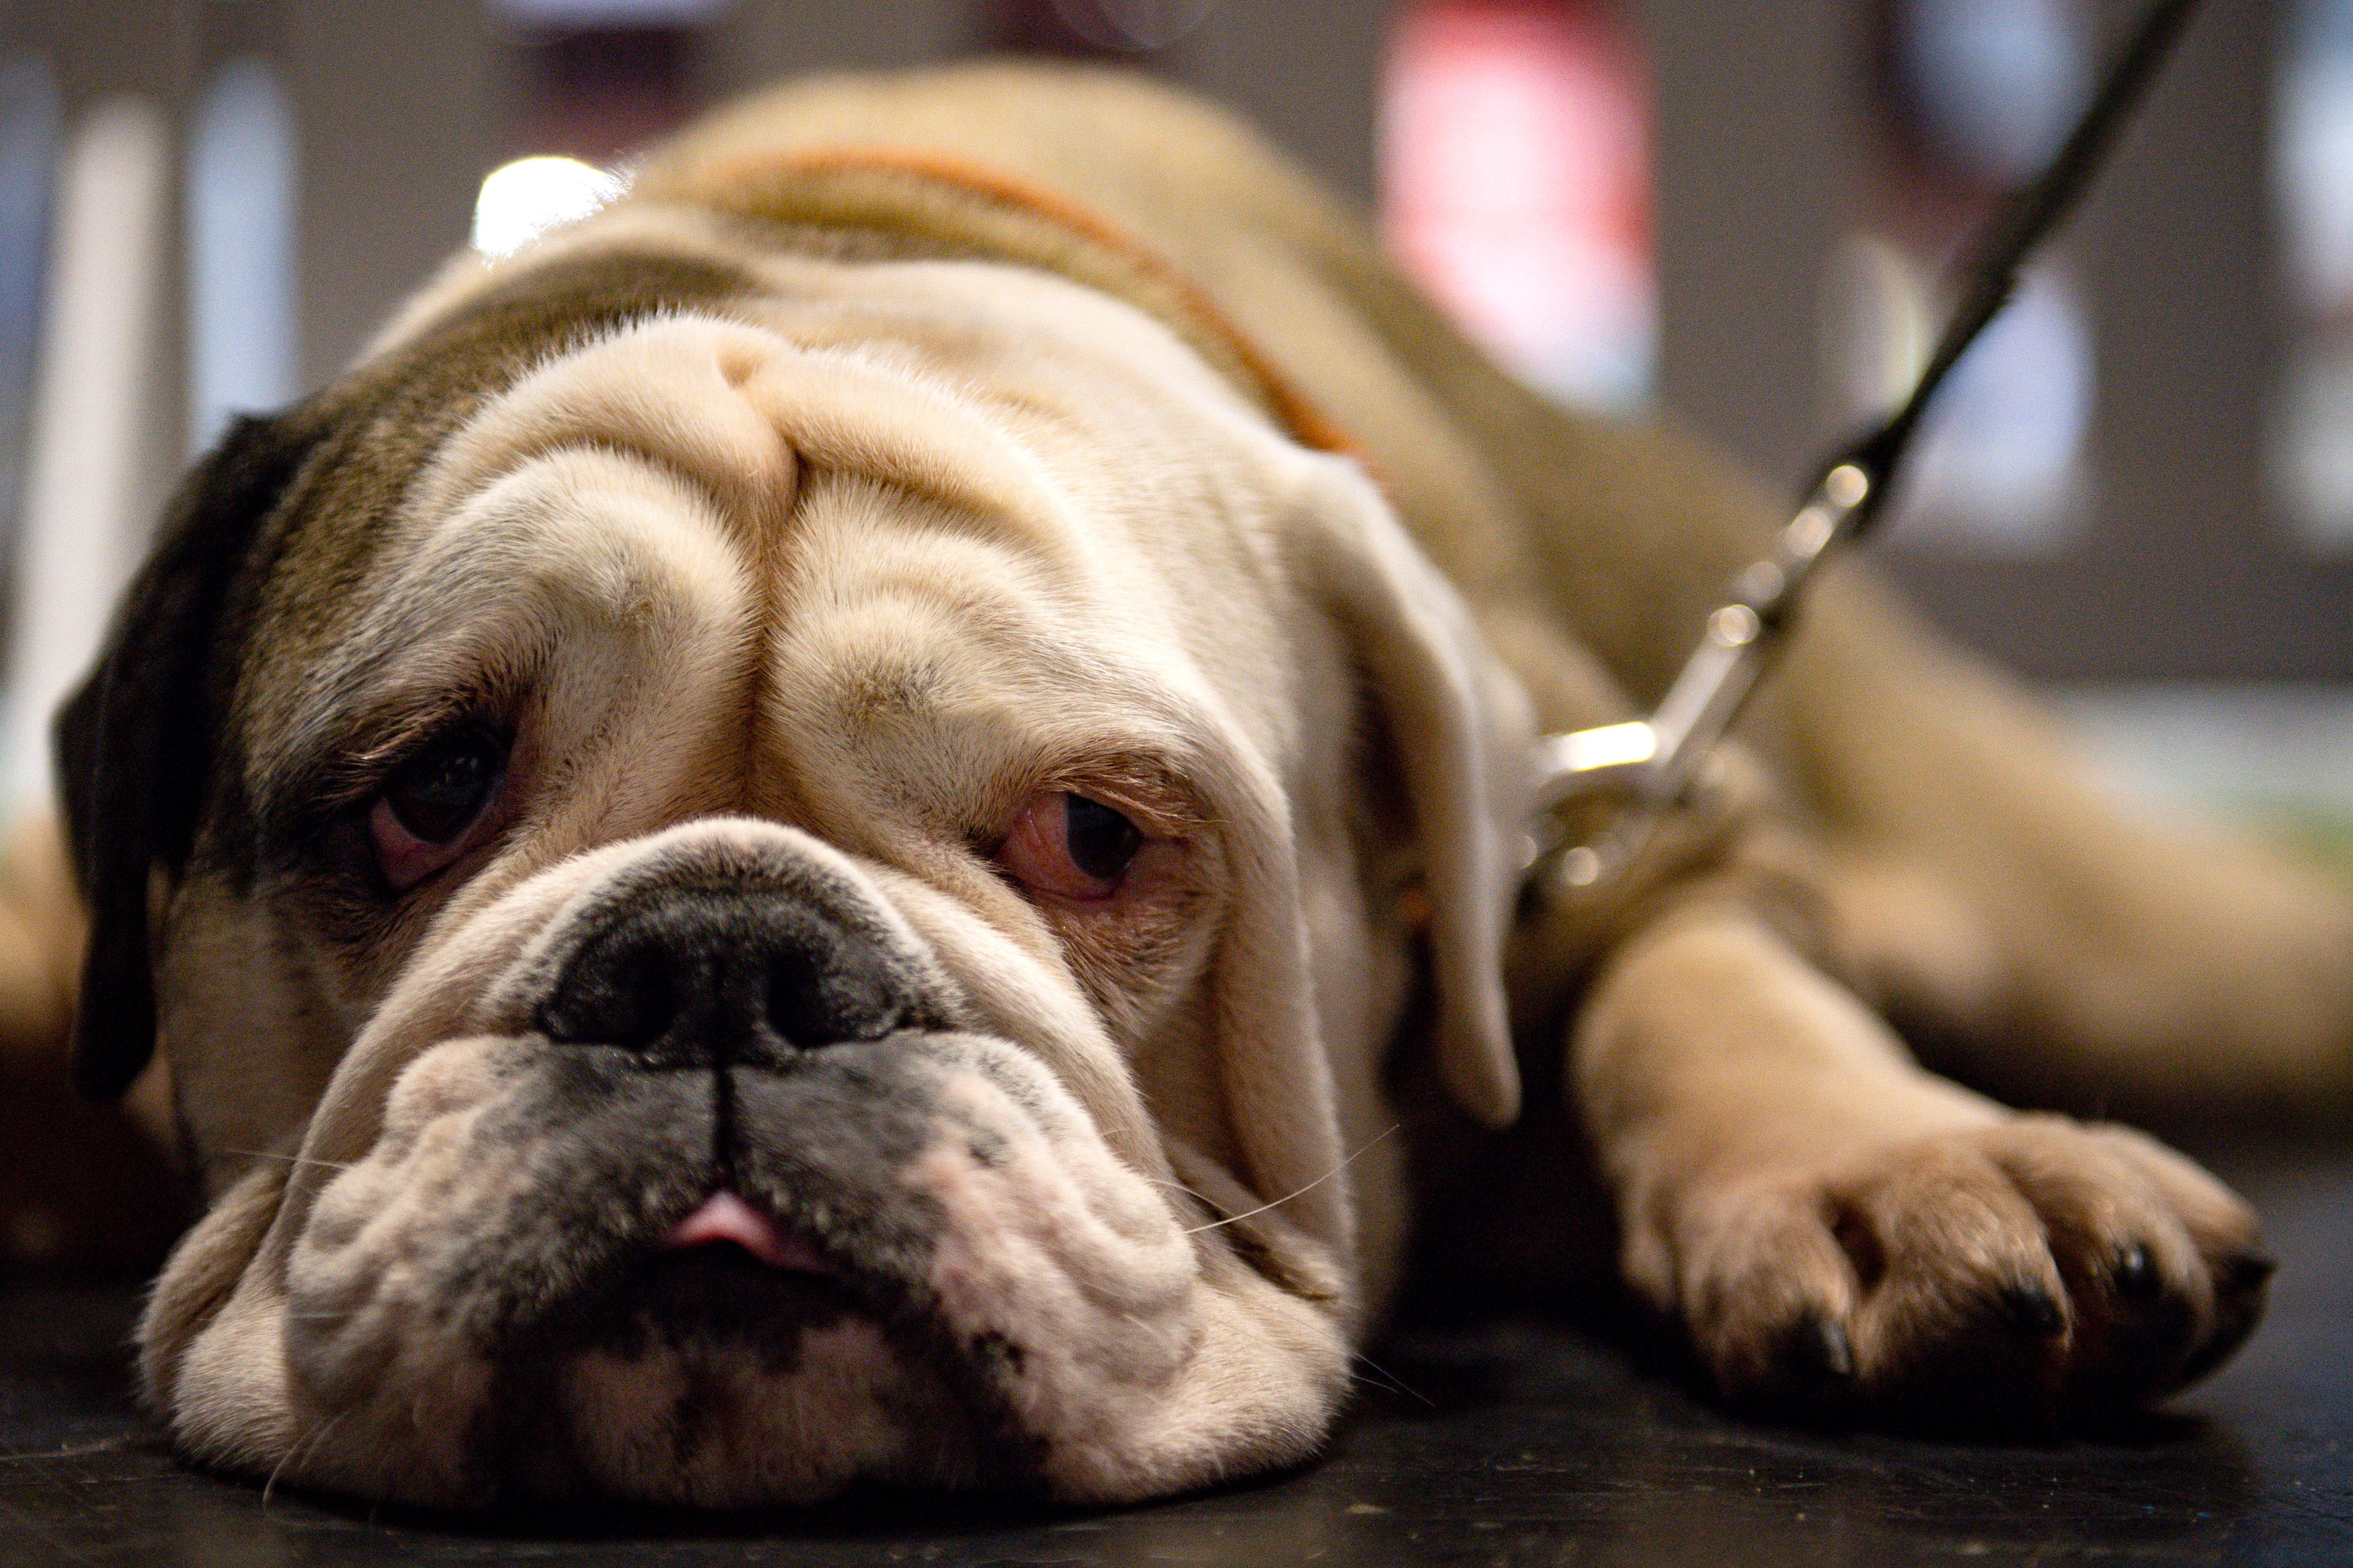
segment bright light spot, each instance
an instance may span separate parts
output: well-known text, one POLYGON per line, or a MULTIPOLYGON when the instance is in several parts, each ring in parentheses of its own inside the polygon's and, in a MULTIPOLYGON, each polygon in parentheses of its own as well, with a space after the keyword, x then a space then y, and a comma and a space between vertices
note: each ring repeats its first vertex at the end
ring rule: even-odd
POLYGON ((1574 773, 1649 762, 1657 754, 1657 732, 1648 721, 1635 721, 1599 728, 1569 732, 1560 738, 1567 768, 1574 773))
POLYGON ((616 176, 577 160, 557 156, 533 156, 504 163, 485 177, 478 197, 472 232, 472 246, 487 256, 496 258, 512 253, 551 227, 587 216, 619 195, 623 187, 616 176))

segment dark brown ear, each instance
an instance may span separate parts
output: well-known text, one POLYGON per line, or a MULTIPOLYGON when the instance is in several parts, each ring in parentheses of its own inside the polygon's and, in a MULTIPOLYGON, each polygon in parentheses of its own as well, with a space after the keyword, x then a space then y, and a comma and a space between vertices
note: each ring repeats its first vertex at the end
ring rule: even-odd
POLYGON ((94 669, 58 714, 52 736, 69 844, 90 924, 73 1035, 73 1079, 85 1098, 111 1101, 126 1089, 153 1054, 156 1017, 150 937, 149 883, 154 868, 178 873, 190 853, 215 741, 216 678, 224 606, 261 527, 293 478, 315 438, 294 416, 240 419, 218 447, 186 477, 170 504, 156 548, 125 593, 94 669))

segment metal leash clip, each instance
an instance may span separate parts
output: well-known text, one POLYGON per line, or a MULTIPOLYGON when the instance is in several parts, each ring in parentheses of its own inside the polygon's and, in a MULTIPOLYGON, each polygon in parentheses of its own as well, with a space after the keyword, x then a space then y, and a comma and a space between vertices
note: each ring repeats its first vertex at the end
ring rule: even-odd
POLYGON ((1832 543, 1857 531, 1881 487, 1862 463, 1844 459, 1829 468, 1778 540, 1773 555, 1752 564, 1733 582, 1730 597, 1707 616, 1703 639, 1650 718, 1542 737, 1534 746, 1532 803, 1540 825, 1556 824, 1561 808, 1580 797, 1607 796, 1622 807, 1608 829, 1591 841, 1568 847, 1531 838, 1528 868, 1550 851, 1558 850, 1554 876, 1571 888, 1585 888, 1618 872, 1639 853, 1662 816, 1682 802, 1788 632, 1798 595, 1815 564, 1832 543))
POLYGON ((1899 409, 1829 464, 1767 556, 1736 576, 1725 601, 1707 616, 1701 641, 1650 718, 1542 737, 1533 746, 1531 795, 1535 816, 1524 854, 1523 876, 1531 890, 1587 889, 1620 874, 1639 856, 1663 820, 1705 779, 1718 744, 1794 628, 1803 587, 1831 546, 1861 537, 1874 521, 1926 405, 1957 363, 2017 288, 2019 268, 2072 207, 2112 143, 2116 132, 2196 8, 2199 0, 2157 0, 2105 78, 2100 91, 2040 177, 2008 204, 1974 245, 1961 300, 1920 379, 1899 409), (1600 831, 1577 839, 1565 824, 1568 814, 1590 819, 1597 805, 1607 813, 1600 831))

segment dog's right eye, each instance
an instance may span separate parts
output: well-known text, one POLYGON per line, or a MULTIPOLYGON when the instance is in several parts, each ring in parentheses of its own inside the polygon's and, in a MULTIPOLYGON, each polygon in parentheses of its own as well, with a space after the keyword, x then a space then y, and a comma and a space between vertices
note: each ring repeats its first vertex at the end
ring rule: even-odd
POLYGON ((504 739, 484 725, 469 724, 447 733, 407 759, 394 772, 369 814, 369 830, 385 879, 396 890, 403 890, 453 860, 468 847, 503 776, 509 748, 504 739))

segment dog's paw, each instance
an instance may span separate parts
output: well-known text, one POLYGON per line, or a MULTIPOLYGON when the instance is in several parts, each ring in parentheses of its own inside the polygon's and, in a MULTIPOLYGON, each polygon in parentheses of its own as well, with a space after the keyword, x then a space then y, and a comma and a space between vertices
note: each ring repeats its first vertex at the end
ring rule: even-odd
POLYGON ((2124 1128, 2020 1115, 1980 1128, 1905 1142, 1703 1196, 1672 1220, 1678 1303, 1700 1355, 1730 1401, 1776 1415, 1875 1421, 1949 1432, 2045 1430, 2064 1418, 2133 1408, 2204 1374, 2241 1343, 2261 1315, 2270 1271, 2251 1210, 2203 1170, 2149 1138, 2124 1128))

